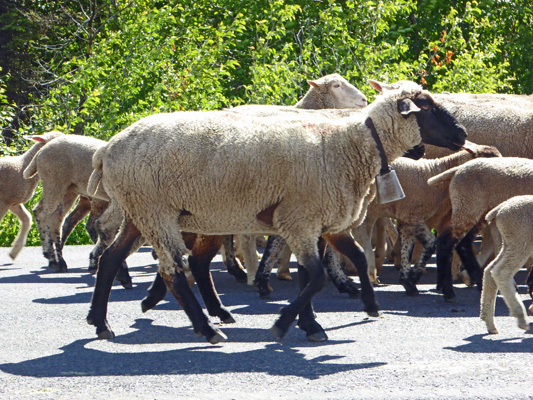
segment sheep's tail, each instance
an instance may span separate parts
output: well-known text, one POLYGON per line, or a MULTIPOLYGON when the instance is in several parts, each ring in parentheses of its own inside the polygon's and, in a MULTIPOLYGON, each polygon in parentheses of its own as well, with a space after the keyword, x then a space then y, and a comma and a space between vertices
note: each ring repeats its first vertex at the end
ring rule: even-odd
POLYGON ((23 173, 23 178, 26 179, 30 179, 36 175, 38 171, 37 170, 37 153, 33 158, 29 164, 24 170, 23 173))
POLYGON ((455 175, 456 171, 462 166, 457 166, 447 170, 428 179, 427 184, 431 186, 436 185, 442 183, 449 182, 455 175))
POLYGON ((495 219, 498 212, 502 206, 502 203, 494 208, 486 214, 485 219, 488 222, 492 221, 495 219))
POLYGON ((93 197, 96 193, 103 176, 103 159, 106 153, 106 146, 103 146, 96 150, 96 151, 93 155, 92 161, 92 165, 94 170, 89 179, 87 188, 87 192, 89 196, 93 197))

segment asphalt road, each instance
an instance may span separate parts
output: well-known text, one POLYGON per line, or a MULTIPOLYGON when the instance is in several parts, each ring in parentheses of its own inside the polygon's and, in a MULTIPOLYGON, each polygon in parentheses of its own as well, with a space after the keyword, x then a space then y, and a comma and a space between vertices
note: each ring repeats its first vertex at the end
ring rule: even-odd
MULTIPOLYGON (((479 293, 474 289, 456 284, 458 303, 448 304, 434 291, 435 269, 431 264, 420 286, 421 295, 415 298, 406 297, 397 282, 397 272, 392 266, 385 266, 381 285, 375 289, 382 309, 380 318, 367 318, 360 301, 338 293, 330 281, 316 298, 315 305, 319 321, 330 336, 326 343, 308 343, 303 332, 294 326, 281 343, 275 342, 269 331, 279 308, 297 293, 296 270, 292 268, 293 282, 278 281, 273 274, 271 282, 275 290, 270 301, 261 300, 253 288, 238 283, 226 272, 218 257, 212 265, 214 280, 223 302, 234 313, 237 323, 221 326, 229 341, 214 346, 197 337, 184 313, 170 295, 154 309, 145 314, 141 313, 140 302, 155 273, 155 264, 147 247, 128 259, 135 288, 127 290, 116 284, 111 294, 108 319, 117 337, 109 341, 96 339, 95 330, 85 322, 95 278, 87 273, 89 246, 74 246, 64 249, 69 272, 62 275, 47 269, 39 248, 25 248, 15 262, 10 261, 7 248, 0 248, 0 399, 255 399, 520 399, 533 398, 533 335, 520 331, 500 297, 497 302, 498 335, 487 335, 484 324, 479 318, 479 293)), ((531 303, 524 286, 525 270, 516 275, 519 290, 527 308, 531 303)))

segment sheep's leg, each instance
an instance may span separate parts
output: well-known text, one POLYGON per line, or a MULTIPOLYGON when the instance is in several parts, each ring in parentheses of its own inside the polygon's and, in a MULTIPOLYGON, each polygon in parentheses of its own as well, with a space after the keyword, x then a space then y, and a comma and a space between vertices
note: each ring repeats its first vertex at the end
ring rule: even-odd
MULTIPOLYGON (((366 263, 370 280, 373 284, 378 285, 379 283, 379 279, 377 273, 375 255, 374 250, 372 244, 372 234, 377 218, 367 216, 362 224, 352 230, 352 233, 356 241, 361 245, 364 250, 364 253, 368 256, 366 259, 366 263)), ((358 269, 358 273, 360 276, 360 272, 358 269)), ((359 266, 355 265, 356 269, 359 266)))
MULTIPOLYGON (((436 239, 435 237, 424 222, 415 224, 414 229, 414 237, 419 240, 423 248, 422 252, 418 260, 413 267, 409 269, 407 280, 412 286, 416 285, 426 270, 425 268, 436 247, 436 239)), ((403 253, 401 257, 404 257, 403 253)))
MULTIPOLYGON (((389 218, 378 218, 375 224, 373 229, 372 236, 373 246, 375 250, 375 266, 377 277, 381 274, 382 267, 384 263, 386 257, 387 251, 387 226, 389 223, 389 218)), ((369 265, 369 274, 373 273, 372 272, 369 265)))
POLYGON ((336 250, 350 259, 350 260, 357 268, 361 286, 362 299, 364 306, 364 310, 371 316, 378 316, 379 307, 375 297, 375 293, 368 274, 366 258, 363 249, 351 236, 349 232, 342 232, 342 233, 331 235, 323 235, 324 239, 336 250))
POLYGON ((473 242, 477 234, 478 230, 475 226, 461 239, 457 245, 456 250, 472 282, 477 285, 478 289, 481 290, 482 286, 482 271, 477 261, 476 256, 473 250, 473 242))
POLYGON ((400 235, 401 259, 401 267, 399 275, 399 281, 406 291, 407 296, 415 296, 419 294, 416 284, 417 280, 411 279, 409 278, 415 278, 415 276, 410 276, 411 265, 410 261, 411 255, 414 245, 414 226, 412 225, 399 222, 398 227, 400 235))
POLYGON ((459 240, 453 236, 451 231, 449 228, 442 231, 442 232, 437 239, 437 251, 436 255, 437 273, 437 291, 441 291, 443 293, 445 301, 449 302, 453 302, 457 301, 452 282, 452 273, 451 268, 453 252, 456 247, 459 240))
POLYGON ((230 275, 234 276, 237 281, 241 283, 247 282, 247 274, 237 260, 235 253, 234 243, 233 239, 233 235, 226 235, 223 242, 223 249, 222 253, 223 261, 230 275))
MULTIPOLYGON (((271 329, 276 340, 281 340, 285 335, 293 322, 300 313, 304 315, 302 324, 308 324, 309 309, 313 296, 322 289, 325 283, 325 277, 324 268, 319 258, 316 249, 314 254, 303 252, 297 258, 302 262, 305 273, 302 277, 301 289, 297 298, 287 306, 283 307, 280 311, 280 316, 271 329)), ((318 330, 320 325, 315 322, 305 326, 307 329, 318 330)), ((318 332, 309 332, 312 334, 318 332)), ((296 248, 294 245, 290 247, 296 248)))
POLYGON ((254 284, 258 291, 261 298, 268 299, 272 290, 269 283, 269 278, 274 265, 275 265, 286 244, 285 239, 277 235, 270 235, 268 238, 267 243, 254 280, 254 284))
POLYGON ((494 321, 495 305, 497 297, 498 287, 492 276, 492 269, 495 263, 498 262, 498 257, 485 268, 483 275, 483 286, 481 296, 480 315, 480 319, 484 321, 490 334, 495 334, 499 333, 494 321))
POLYGON ((345 274, 340 265, 338 253, 329 246, 326 246, 323 253, 322 261, 328 275, 340 293, 347 293, 350 298, 358 298, 359 292, 355 282, 345 274))
MULTIPOLYGON (((113 203, 112 203, 95 209, 95 214, 97 215, 101 214, 95 223, 98 236, 98 240, 89 257, 89 273, 95 273, 98 265, 98 260, 106 248, 112 243, 123 220, 123 215, 122 210, 113 203)), ((133 287, 131 277, 129 274, 126 262, 124 260, 121 264, 117 272, 116 279, 121 283, 124 288, 129 289, 133 287)), ((136 251, 142 243, 138 243, 134 251, 136 251)))
POLYGON ((62 250, 68 238, 74 229, 89 213, 91 209, 91 203, 89 199, 80 195, 79 201, 73 211, 68 214, 64 221, 62 228, 60 248, 62 250))
POLYGON ((277 270, 276 275, 279 280, 292 280, 292 277, 290 273, 290 260, 292 252, 289 246, 285 245, 282 250, 278 258, 277 265, 277 270))
MULTIPOLYGON (((21 227, 14 241, 13 242, 13 246, 9 254, 10 257, 14 260, 18 255, 24 246, 26 242, 27 236, 31 228, 32 218, 31 213, 25 208, 23 204, 19 204, 14 206, 10 207, 10 209, 13 213, 20 221, 21 227)), ((2 215, 2 219, 5 214, 5 211, 2 215)))
POLYGON ((257 253, 256 236, 247 234, 239 234, 241 251, 243 256, 244 263, 247 273, 247 284, 254 287, 254 280, 258 267, 259 261, 257 253))
POLYGON ((528 276, 526 280, 526 284, 527 284, 530 297, 533 298, 533 268, 531 268, 528 274, 528 276))
POLYGON ((529 330, 529 324, 526 310, 515 287, 514 276, 528 260, 529 256, 527 252, 527 244, 525 247, 523 242, 515 245, 511 243, 504 243, 501 251, 498 256, 498 262, 494 264, 491 270, 491 274, 499 289, 510 311, 511 316, 515 317, 519 328, 525 330, 529 330))
POLYGON ((213 236, 199 235, 192 248, 191 254, 188 258, 189 266, 195 279, 204 302, 208 311, 209 315, 219 317, 223 323, 234 323, 235 320, 227 308, 223 306, 217 293, 213 282, 209 267, 211 262, 221 247, 224 236, 213 236))
POLYGON ((67 265, 62 255, 62 247, 61 228, 65 217, 75 202, 79 195, 73 191, 73 189, 69 188, 63 198, 61 202, 54 212, 51 215, 48 221, 49 223, 48 227, 50 231, 49 231, 53 245, 51 259, 49 259, 49 268, 53 269, 60 272, 67 272, 67 265))
POLYGON ((161 275, 157 273, 154 280, 148 290, 148 294, 141 302, 141 308, 143 313, 146 312, 156 306, 165 297, 167 292, 167 288, 165 283, 161 275))
POLYGON ((141 234, 132 221, 126 219, 123 223, 118 235, 110 247, 106 249, 100 258, 95 287, 92 298, 90 311, 87 317, 87 322, 91 325, 96 326, 96 333, 100 339, 110 339, 115 337, 106 319, 109 297, 114 279, 121 265, 129 254, 131 250, 141 237, 141 234))
MULTIPOLYGON (((311 301, 305 305, 303 309, 299 314, 299 318, 297 323, 298 327, 306 332, 307 340, 311 342, 321 342, 326 341, 328 337, 324 330, 316 320, 316 317, 312 305, 311 301)), ((303 291, 309 283, 310 280, 309 275, 306 269, 300 265, 298 265, 298 275, 300 291, 303 291)))

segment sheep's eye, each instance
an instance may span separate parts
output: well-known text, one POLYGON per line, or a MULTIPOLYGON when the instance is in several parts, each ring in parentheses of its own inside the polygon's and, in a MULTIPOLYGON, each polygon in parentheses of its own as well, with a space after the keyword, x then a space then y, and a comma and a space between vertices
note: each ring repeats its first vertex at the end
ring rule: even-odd
POLYGON ((334 88, 338 88, 342 85, 338 84, 334 84, 333 86, 334 88))

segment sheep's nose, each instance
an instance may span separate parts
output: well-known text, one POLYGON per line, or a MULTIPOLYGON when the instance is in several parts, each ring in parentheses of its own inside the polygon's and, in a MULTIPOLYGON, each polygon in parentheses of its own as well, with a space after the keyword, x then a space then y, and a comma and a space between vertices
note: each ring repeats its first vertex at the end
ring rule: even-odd
POLYGON ((367 98, 365 97, 363 97, 362 100, 363 103, 367 103, 367 98))

